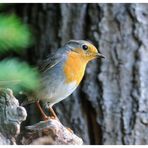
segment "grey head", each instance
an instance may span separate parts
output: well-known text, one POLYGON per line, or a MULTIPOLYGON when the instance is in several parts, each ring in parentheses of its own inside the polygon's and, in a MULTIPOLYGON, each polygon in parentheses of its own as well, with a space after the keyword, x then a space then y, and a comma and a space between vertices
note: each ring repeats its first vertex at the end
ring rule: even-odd
POLYGON ((88 56, 86 57, 90 57, 90 59, 96 58, 97 57, 104 58, 104 57, 94 45, 90 42, 83 40, 72 40, 68 41, 64 46, 67 53, 67 51, 72 51, 77 53, 83 55, 83 57, 88 56))
POLYGON ((65 46, 67 50, 73 50, 77 48, 84 50, 87 50, 87 46, 91 44, 90 42, 83 40, 72 40, 68 41, 67 44, 66 42, 64 46, 65 46))

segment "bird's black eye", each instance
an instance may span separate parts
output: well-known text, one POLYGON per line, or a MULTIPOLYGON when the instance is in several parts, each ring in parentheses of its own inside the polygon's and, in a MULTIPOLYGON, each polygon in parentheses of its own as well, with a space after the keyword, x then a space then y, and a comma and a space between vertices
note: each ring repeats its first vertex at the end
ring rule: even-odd
POLYGON ((88 46, 84 44, 83 46, 82 44, 82 49, 85 50, 89 49, 88 48, 88 46))

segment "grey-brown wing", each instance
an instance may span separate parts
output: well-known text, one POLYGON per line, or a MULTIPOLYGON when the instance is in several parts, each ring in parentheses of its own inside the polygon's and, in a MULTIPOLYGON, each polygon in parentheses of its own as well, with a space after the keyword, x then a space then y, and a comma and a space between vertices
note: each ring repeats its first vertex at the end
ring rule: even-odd
MULTIPOLYGON (((38 68, 41 73, 47 72, 45 71, 53 67, 63 60, 63 56, 59 54, 55 54, 57 55, 54 55, 50 57, 47 58, 47 59, 40 61, 39 65, 38 63, 38 68)), ((36 102, 38 99, 36 95, 32 95, 34 97, 28 96, 26 100, 24 100, 21 104, 22 106, 36 102)), ((34 93, 36 94, 36 92, 34 93)))
MULTIPOLYGON (((54 53, 48 57, 44 60, 40 61, 38 64, 38 68, 41 73, 43 73, 50 69, 59 63, 64 60, 65 56, 65 51, 64 51, 65 49, 63 48, 58 49, 55 53, 54 53)), ((35 96, 37 95, 32 95, 35 97, 28 97, 28 100, 24 100, 22 104, 22 105, 26 105, 34 102, 38 100, 39 99, 35 96)))
POLYGON ((39 64, 39 71, 41 72, 45 72, 46 70, 51 68, 58 64, 62 59, 60 58, 61 59, 57 58, 49 58, 51 59, 47 59, 43 61, 39 64))
POLYGON ((63 60, 64 59, 64 55, 63 48, 61 48, 57 50, 55 54, 54 53, 48 57, 44 60, 40 62, 38 66, 39 68, 39 70, 41 73, 44 72, 49 69, 53 67, 63 60))

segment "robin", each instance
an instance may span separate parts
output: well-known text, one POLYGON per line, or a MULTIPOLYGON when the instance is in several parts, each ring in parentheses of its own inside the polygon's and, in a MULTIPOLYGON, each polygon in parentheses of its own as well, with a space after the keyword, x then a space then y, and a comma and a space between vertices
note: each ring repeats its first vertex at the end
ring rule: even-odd
POLYGON ((39 101, 42 101, 48 103, 49 109, 49 110, 53 115, 54 118, 58 119, 53 109, 52 108, 53 105, 68 97, 78 86, 83 78, 87 63, 92 60, 96 58, 104 58, 104 56, 99 52, 98 51, 95 46, 90 43, 90 42, 82 40, 70 40, 62 47, 55 51, 54 55, 50 55, 47 59, 42 62, 40 66, 41 78, 41 89, 37 95, 38 96, 36 100, 32 100, 36 102, 37 106, 39 109, 42 115, 44 120, 47 120, 48 118, 42 109, 40 105, 39 101))

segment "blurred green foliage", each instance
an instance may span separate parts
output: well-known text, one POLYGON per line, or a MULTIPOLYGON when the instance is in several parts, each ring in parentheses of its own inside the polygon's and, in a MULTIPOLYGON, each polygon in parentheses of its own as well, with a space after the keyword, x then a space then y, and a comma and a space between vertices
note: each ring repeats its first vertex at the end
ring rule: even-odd
POLYGON ((0 15, 0 53, 2 53, 7 51, 12 50, 16 52, 19 52, 32 43, 31 33, 26 25, 21 23, 20 19, 14 15, 9 16, 4 15, 0 15))
POLYGON ((13 59, 8 59, 0 62, 0 69, 3 71, 0 71, 0 87, 8 87, 15 90, 15 91, 19 91, 20 89, 31 90, 37 89, 39 85, 37 77, 38 78, 39 76, 37 70, 34 69, 30 67, 27 63, 18 61, 19 60, 13 59))
MULTIPOLYGON (((0 88, 11 88, 12 90, 19 91, 23 89, 30 91, 37 89, 39 85, 39 75, 37 70, 32 68, 26 63, 13 58, 14 59, 5 59, 1 61, 0 62, 0 88)), ((13 15, 8 15, 0 14, 0 54, 13 51, 14 52, 19 52, 23 50, 29 46, 32 42, 32 38, 29 29, 26 24, 22 23, 20 19, 17 16, 13 15)))

